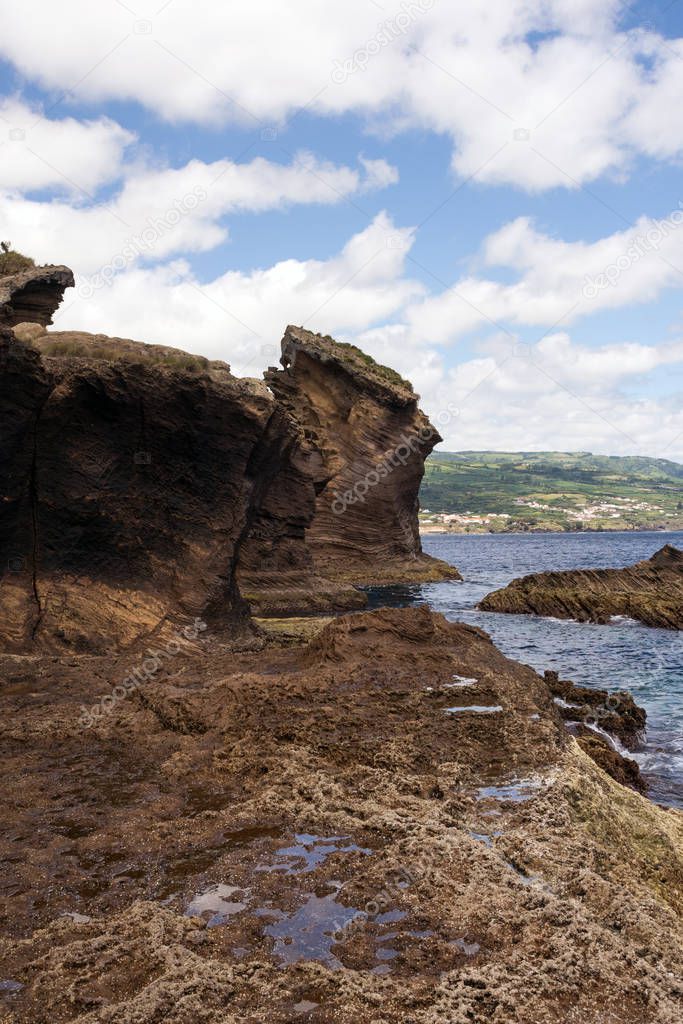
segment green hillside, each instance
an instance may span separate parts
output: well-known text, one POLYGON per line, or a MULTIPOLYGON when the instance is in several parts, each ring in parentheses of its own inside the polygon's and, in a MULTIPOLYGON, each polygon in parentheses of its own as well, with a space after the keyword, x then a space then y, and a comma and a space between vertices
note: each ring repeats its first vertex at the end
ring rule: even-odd
POLYGON ((422 528, 427 531, 445 529, 461 532, 537 530, 683 529, 683 465, 663 459, 602 456, 589 453, 533 452, 509 453, 467 451, 455 453, 436 453, 428 459, 420 495, 422 528))

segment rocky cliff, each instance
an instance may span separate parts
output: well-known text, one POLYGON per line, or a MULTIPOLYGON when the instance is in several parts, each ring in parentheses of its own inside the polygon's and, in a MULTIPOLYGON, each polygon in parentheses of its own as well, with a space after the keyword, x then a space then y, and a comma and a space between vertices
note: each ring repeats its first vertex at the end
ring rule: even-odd
MULTIPOLYGON (((266 615, 361 607, 366 597, 349 583, 317 539, 327 535, 330 547, 343 551, 347 532, 355 549, 368 539, 365 566, 370 580, 384 558, 432 572, 429 561, 419 553, 416 508, 423 450, 412 452, 372 511, 385 517, 369 532, 354 534, 357 518, 325 517, 320 500, 339 471, 325 439, 309 430, 300 381, 295 376, 299 404, 280 400, 287 388, 233 377, 227 365, 168 348, 98 335, 45 331, 63 290, 73 281, 67 268, 32 268, 0 282, 0 415, 2 419, 0 487, 0 640, 16 651, 38 643, 88 650, 131 644, 138 636, 153 634, 178 616, 202 616, 220 629, 242 630, 251 611, 266 615), (314 527, 322 508, 324 526, 314 527), (399 511, 390 509, 393 494, 399 511)), ((367 409, 365 418, 353 412, 344 435, 368 461, 367 415, 382 419, 374 434, 385 446, 400 445, 404 428, 412 438, 427 425, 407 384, 382 386, 372 363, 365 374, 360 365, 353 371, 354 405, 367 409)), ((328 365, 325 370, 328 403, 345 402, 348 372, 328 365), (344 379, 338 389, 334 384, 335 373, 344 379)), ((340 412, 328 408, 328 424, 349 418, 346 404, 340 412)), ((316 407, 317 390, 306 409, 316 407)))
POLYGON ((410 384, 393 371, 376 363, 359 349, 289 325, 282 341, 282 370, 269 370, 265 377, 270 389, 300 424, 306 436, 321 454, 323 470, 318 488, 315 515, 306 535, 317 567, 323 574, 358 583, 380 583, 461 578, 452 567, 423 553, 418 530, 418 491, 424 471, 424 460, 441 438, 418 407, 418 398, 410 384))
POLYGON ((683 552, 667 544, 649 559, 622 569, 582 570, 534 574, 515 580, 506 587, 487 595, 479 605, 482 610, 518 614, 532 614, 607 624, 613 616, 628 616, 649 626, 673 629, 683 629, 683 552))

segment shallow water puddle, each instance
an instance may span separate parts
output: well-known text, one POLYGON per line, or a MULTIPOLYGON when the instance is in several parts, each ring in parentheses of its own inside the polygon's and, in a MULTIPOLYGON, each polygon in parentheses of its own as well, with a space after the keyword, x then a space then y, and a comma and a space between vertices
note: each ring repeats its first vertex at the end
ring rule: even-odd
POLYGON ((392 911, 388 911, 377 915, 374 919, 375 922, 380 925, 397 923, 403 920, 407 917, 407 912, 399 910, 394 910, 392 911))
POLYGON ((92 918, 87 915, 71 911, 73 912, 64 912, 58 916, 62 917, 66 917, 71 918, 74 923, 78 924, 82 924, 91 922, 92 918))
POLYGON ((275 864, 260 864, 255 870, 264 872, 279 871, 286 875, 294 875, 307 873, 313 871, 324 862, 332 853, 360 853, 364 855, 370 855, 372 851, 349 841, 349 836, 318 837, 310 834, 295 834, 295 844, 288 847, 284 847, 274 852, 279 859, 275 864))
POLYGON ((470 831, 469 834, 472 839, 484 843, 489 848, 493 848, 493 839, 502 835, 503 833, 499 830, 492 833, 492 835, 470 831))
POLYGON ((462 688, 472 686, 478 684, 478 679, 473 677, 467 677, 455 674, 452 676, 453 682, 444 684, 444 688, 462 688))
POLYGON ((14 994, 20 991, 24 988, 23 984, 12 979, 9 979, 0 981, 0 993, 5 994, 14 994))
POLYGON ((358 908, 347 907, 337 901, 338 889, 332 894, 320 897, 309 893, 304 905, 290 915, 283 915, 281 919, 267 926, 263 933, 275 939, 273 955, 278 958, 283 966, 302 960, 318 960, 335 970, 344 966, 332 952, 332 947, 335 943, 335 935, 359 914, 358 908))
POLYGON ((498 705, 490 706, 473 705, 471 706, 457 706, 444 709, 447 713, 462 713, 467 712, 481 714, 485 714, 498 713, 503 711, 503 707, 498 705))
POLYGON ((194 897, 185 912, 185 916, 194 917, 203 917, 208 914, 207 927, 214 927, 225 923, 230 916, 246 909, 248 904, 240 900, 231 900, 235 893, 245 893, 244 889, 233 886, 218 884, 212 886, 202 893, 194 897))
POLYGON ((531 800, 537 793, 541 786, 540 782, 531 779, 505 784, 479 787, 476 794, 476 800, 481 801, 493 799, 502 802, 511 802, 516 803, 531 800))
POLYGON ((293 1006, 293 1012, 298 1015, 302 1015, 310 1013, 318 1007, 318 1003, 307 1000, 302 1000, 293 1006))

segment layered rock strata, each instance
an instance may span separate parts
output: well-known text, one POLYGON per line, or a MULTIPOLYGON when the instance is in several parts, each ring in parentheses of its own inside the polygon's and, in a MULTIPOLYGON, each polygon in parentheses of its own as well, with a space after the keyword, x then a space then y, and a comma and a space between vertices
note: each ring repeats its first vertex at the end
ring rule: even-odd
MULTIPOLYGON (((191 370, 162 351, 154 362, 146 346, 115 361, 99 358, 97 345, 80 336, 76 354, 44 355, 14 339, 0 341, 5 368, 0 381, 0 409, 11 429, 2 436, 2 495, 0 541, 2 608, 0 638, 12 649, 22 649, 36 641, 86 650, 130 644, 138 635, 152 633, 173 616, 201 616, 236 630, 249 614, 235 581, 239 553, 263 519, 267 501, 272 531, 286 548, 290 564, 313 579, 303 529, 314 513, 314 485, 300 457, 298 428, 261 383, 233 378, 225 364, 212 363, 191 370), (283 505, 280 492, 282 475, 292 482, 283 505)), ((56 335, 49 342, 70 352, 77 339, 56 335)))
POLYGON ((25 322, 46 326, 52 323, 53 315, 61 303, 65 290, 75 285, 72 271, 64 266, 30 267, 13 275, 0 277, 0 326, 12 327, 25 322))
POLYGON ((614 617, 623 616, 637 620, 648 626, 672 629, 683 629, 683 552, 670 545, 666 545, 649 559, 621 569, 582 570, 533 574, 515 580, 507 586, 486 596, 479 605, 482 610, 518 614, 531 614, 606 624, 614 617))
POLYGON ((305 435, 321 454, 325 483, 318 487, 314 519, 306 535, 316 565, 323 574, 357 583, 383 583, 461 578, 453 567, 422 553, 418 524, 418 494, 426 457, 442 438, 418 407, 418 398, 411 385, 392 370, 379 365, 359 349, 290 325, 282 341, 282 370, 267 371, 266 383, 304 430, 305 435))
MULTIPOLYGON (((88 650, 127 645, 176 618, 201 615, 220 627, 241 632, 249 614, 280 615, 360 608, 367 600, 352 584, 347 566, 327 557, 317 538, 334 528, 333 548, 362 550, 368 583, 382 571, 424 576, 458 574, 421 554, 417 529, 417 494, 429 428, 408 385, 391 372, 354 353, 353 368, 322 359, 321 352, 344 347, 300 333, 298 361, 323 366, 328 401, 342 403, 338 413, 328 407, 328 426, 346 419, 345 452, 353 442, 367 465, 378 443, 405 447, 388 489, 380 486, 371 507, 376 520, 370 533, 357 532, 358 518, 326 517, 321 499, 340 476, 326 435, 309 430, 311 411, 319 405, 321 381, 311 378, 312 400, 306 405, 299 375, 271 373, 275 386, 232 376, 228 365, 169 348, 78 332, 46 332, 45 328, 71 276, 66 268, 45 267, 0 279, 0 415, 2 419, 0 487, 0 640, 16 651, 37 643, 88 650), (297 402, 280 399, 294 387, 297 402), (369 441, 368 417, 377 419, 369 441)), ((286 343, 285 360, 294 356, 286 343)))

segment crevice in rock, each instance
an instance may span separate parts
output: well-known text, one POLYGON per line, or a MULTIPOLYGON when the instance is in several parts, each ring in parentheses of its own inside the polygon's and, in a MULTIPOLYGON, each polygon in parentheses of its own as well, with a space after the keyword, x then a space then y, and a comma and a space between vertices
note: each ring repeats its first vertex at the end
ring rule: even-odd
POLYGON ((31 579, 33 596, 36 606, 36 617, 31 629, 31 639, 34 640, 42 622, 44 612, 38 588, 38 557, 39 535, 37 472, 38 436, 38 428, 43 411, 52 392, 50 389, 44 401, 38 408, 32 430, 32 446, 31 465, 29 483, 29 500, 31 511, 32 546, 31 555, 31 579))

